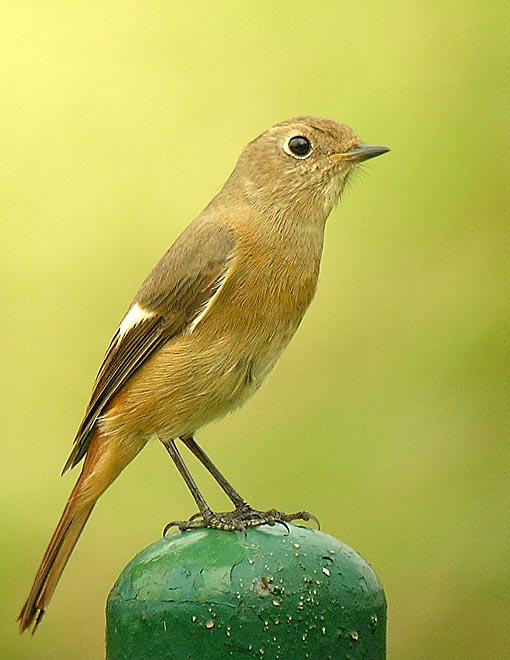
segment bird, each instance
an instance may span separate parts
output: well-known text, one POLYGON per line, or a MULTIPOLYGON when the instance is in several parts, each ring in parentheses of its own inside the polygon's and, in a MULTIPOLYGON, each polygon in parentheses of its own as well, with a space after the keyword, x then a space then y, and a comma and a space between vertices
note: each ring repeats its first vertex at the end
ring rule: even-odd
POLYGON ((222 189, 190 225, 185 228, 144 281, 111 340, 93 386, 91 396, 63 472, 83 462, 83 466, 41 562, 28 597, 18 618, 20 632, 37 629, 64 569, 97 500, 152 438, 161 440, 197 503, 198 512, 188 520, 174 523, 183 531, 202 526, 234 532, 262 524, 314 518, 306 510, 289 515, 275 509, 265 512, 252 508, 224 477, 194 438, 200 428, 241 406, 259 389, 296 331, 316 291, 323 246, 325 223, 357 165, 390 150, 386 147, 363 144, 347 124, 315 116, 301 116, 278 123, 256 137, 243 150, 236 165, 222 189), (180 440, 209 471, 234 505, 232 512, 213 512, 200 492, 177 447, 180 440))

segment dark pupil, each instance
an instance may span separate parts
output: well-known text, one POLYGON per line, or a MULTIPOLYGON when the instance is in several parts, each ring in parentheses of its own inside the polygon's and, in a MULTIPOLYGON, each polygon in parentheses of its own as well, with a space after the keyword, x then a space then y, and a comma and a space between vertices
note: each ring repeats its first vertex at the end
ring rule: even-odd
POLYGON ((302 136, 297 136, 290 139, 288 145, 291 152, 297 156, 305 156, 311 151, 311 147, 310 143, 308 139, 302 136))

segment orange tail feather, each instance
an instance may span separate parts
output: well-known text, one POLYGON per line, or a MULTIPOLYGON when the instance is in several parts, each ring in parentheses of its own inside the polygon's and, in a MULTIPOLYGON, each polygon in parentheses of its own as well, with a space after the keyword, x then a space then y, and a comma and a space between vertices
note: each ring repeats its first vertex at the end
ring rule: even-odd
POLYGON ((39 568, 28 598, 24 605, 18 618, 21 633, 33 626, 32 633, 36 631, 37 627, 41 620, 54 592, 55 588, 93 508, 93 504, 89 505, 88 509, 78 513, 74 513, 71 499, 69 500, 49 544, 39 568))
POLYGON ((81 473, 68 501, 43 557, 27 600, 24 605, 18 618, 20 633, 32 627, 33 634, 42 618, 64 569, 98 498, 139 451, 144 446, 144 442, 127 442, 115 437, 105 437, 96 432, 89 447, 81 473))

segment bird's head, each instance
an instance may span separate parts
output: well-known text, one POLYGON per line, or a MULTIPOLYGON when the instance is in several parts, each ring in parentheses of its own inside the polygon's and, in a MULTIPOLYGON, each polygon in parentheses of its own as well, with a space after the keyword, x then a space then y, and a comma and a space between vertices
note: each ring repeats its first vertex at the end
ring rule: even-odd
POLYGON ((276 124, 249 143, 241 155, 231 178, 241 187, 248 201, 261 211, 273 215, 305 216, 323 223, 338 200, 346 182, 357 164, 389 151, 387 147, 368 145, 362 143, 350 127, 337 121, 316 117, 299 117, 276 124))

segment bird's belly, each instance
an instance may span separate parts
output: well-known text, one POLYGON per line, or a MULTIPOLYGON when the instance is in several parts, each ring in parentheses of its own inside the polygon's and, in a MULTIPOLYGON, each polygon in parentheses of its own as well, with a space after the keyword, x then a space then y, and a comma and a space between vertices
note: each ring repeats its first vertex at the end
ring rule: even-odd
POLYGON ((185 336, 181 341, 173 341, 162 347, 154 357, 132 377, 122 393, 122 405, 115 406, 101 420, 102 430, 106 433, 126 433, 149 438, 156 435, 164 440, 193 433, 203 426, 225 415, 239 407, 256 392, 268 375, 290 339, 286 333, 270 341, 244 346, 238 342, 222 341, 199 346, 196 340, 191 343, 185 336))

